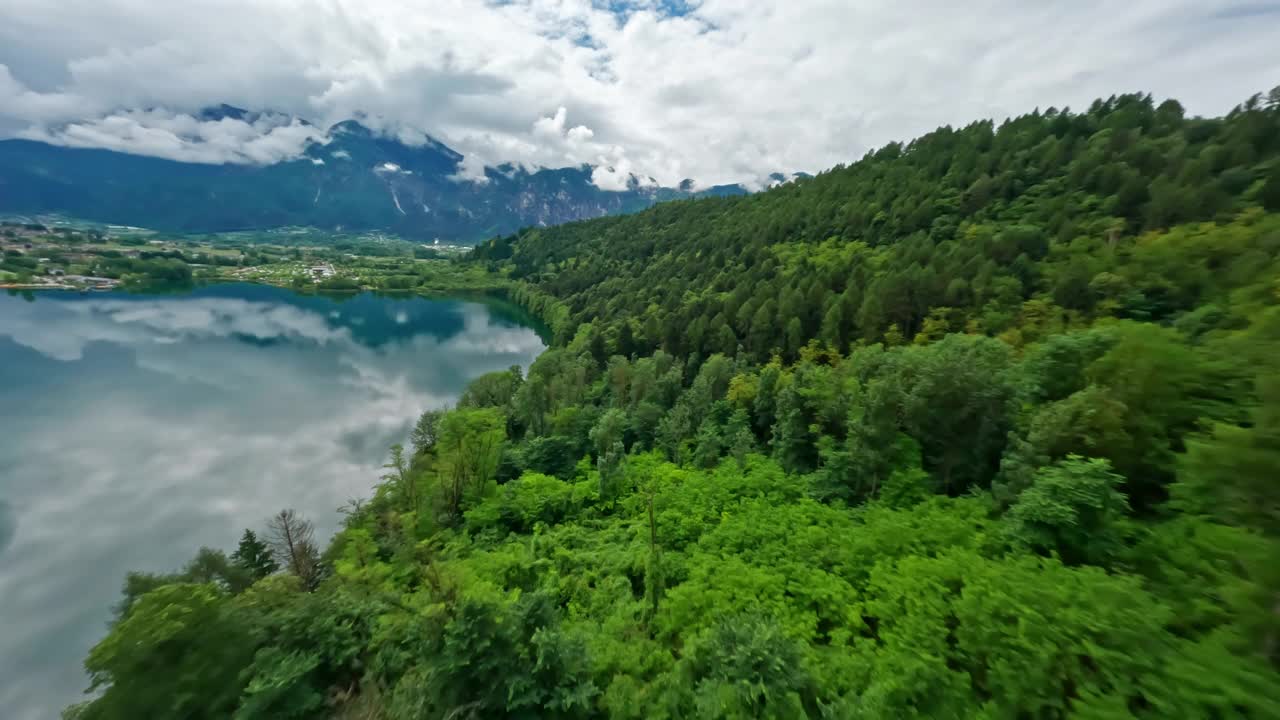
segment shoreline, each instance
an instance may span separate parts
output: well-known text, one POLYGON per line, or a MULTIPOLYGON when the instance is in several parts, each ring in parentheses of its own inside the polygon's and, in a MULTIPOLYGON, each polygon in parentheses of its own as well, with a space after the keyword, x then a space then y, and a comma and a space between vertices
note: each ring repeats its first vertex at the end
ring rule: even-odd
POLYGON ((118 285, 111 287, 94 287, 44 284, 34 285, 0 284, 0 289, 17 293, 36 292, 73 292, 81 294, 119 292, 142 295, 186 291, 211 286, 241 284, 274 287, 305 296, 354 297, 363 293, 404 298, 420 298, 432 300, 446 300, 451 299, 502 305, 523 315, 523 319, 550 347, 555 334, 555 328, 551 322, 527 303, 522 302, 517 283, 508 282, 501 284, 478 286, 424 286, 402 289, 391 289, 363 286, 351 289, 323 289, 313 286, 297 288, 290 283, 267 280, 219 277, 195 279, 190 286, 176 287, 155 287, 118 285))

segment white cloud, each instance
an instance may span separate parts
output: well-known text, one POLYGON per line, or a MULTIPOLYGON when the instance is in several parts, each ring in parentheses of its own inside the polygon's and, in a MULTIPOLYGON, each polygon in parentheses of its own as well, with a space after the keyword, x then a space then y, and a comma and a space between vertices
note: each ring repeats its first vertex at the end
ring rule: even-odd
POLYGON ((230 118, 208 121, 198 119, 190 115, 159 110, 121 112, 104 117, 49 126, 36 125, 18 133, 19 137, 72 147, 101 148, 188 162, 214 164, 230 163, 253 164, 269 164, 298 157, 309 143, 326 141, 321 130, 281 115, 264 115, 251 122, 230 118))
POLYGON ((290 305, 252 302, 238 299, 203 299, 180 302, 162 299, 147 301, 99 300, 64 304, 58 332, 50 332, 48 319, 35 313, 11 312, 0 320, 0 336, 9 336, 16 342, 57 360, 72 361, 82 359, 85 346, 95 342, 108 342, 123 345, 171 344, 176 340, 196 341, 241 336, 262 340, 301 338, 320 344, 351 341, 348 331, 331 327, 323 318, 290 305))
POLYGON ((485 172, 486 167, 484 162, 480 155, 473 153, 464 157, 458 168, 458 172, 449 178, 458 182, 472 182, 478 184, 484 184, 489 182, 489 179, 485 172))
POLYGON ((7 115, 20 120, 39 122, 75 116, 93 107, 84 99, 70 94, 57 92, 39 93, 30 90, 14 78, 8 66, 0 63, 0 115, 7 115))
MULTIPOLYGON (((948 124, 1026 112, 1037 106, 1083 107, 1095 97, 1138 90, 1181 99, 1193 113, 1218 114, 1280 79, 1280 54, 1273 52, 1280 9, 1254 0, 1136 0, 1120 5, 1095 0, 1051 4, 996 0, 976 6, 931 0, 907 5, 886 0, 701 0, 684 16, 665 15, 657 2, 634 2, 620 15, 591 0, 444 1, 413 5, 390 0, 208 0, 140 5, 132 0, 0 0, 0 120, 46 126, 76 121, 62 141, 186 153, 188 146, 126 122, 84 122, 120 108, 166 107, 185 114, 221 101, 249 108, 269 108, 329 123, 364 113, 374 126, 409 141, 425 142, 428 133, 468 156, 459 178, 482 178, 484 164, 601 165, 600 185, 617 188, 633 173, 671 184, 690 176, 704 183, 763 178, 773 171, 816 170, 858 158, 870 148, 948 124)), ((200 151, 250 162, 281 156, 302 132, 263 129, 273 140, 249 150, 200 151)), ((227 143, 251 144, 242 135, 226 135, 227 143)))

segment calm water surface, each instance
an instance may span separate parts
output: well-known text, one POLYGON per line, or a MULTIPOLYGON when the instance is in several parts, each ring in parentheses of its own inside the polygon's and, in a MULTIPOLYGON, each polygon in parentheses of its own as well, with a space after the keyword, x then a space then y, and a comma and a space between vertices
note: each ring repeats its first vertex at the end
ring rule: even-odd
POLYGON ((327 537, 338 525, 337 509, 347 498, 367 496, 391 443, 406 441, 412 422, 422 410, 451 403, 470 379, 482 373, 530 363, 545 345, 518 314, 475 302, 380 297, 366 294, 344 300, 299 296, 280 288, 225 284, 175 296, 58 293, 0 297, 0 716, 12 720, 50 720, 87 685, 80 663, 90 647, 103 635, 126 570, 168 571, 181 567, 201 544, 232 550, 243 527, 259 528, 274 510, 292 506, 315 520, 319 536, 327 537))

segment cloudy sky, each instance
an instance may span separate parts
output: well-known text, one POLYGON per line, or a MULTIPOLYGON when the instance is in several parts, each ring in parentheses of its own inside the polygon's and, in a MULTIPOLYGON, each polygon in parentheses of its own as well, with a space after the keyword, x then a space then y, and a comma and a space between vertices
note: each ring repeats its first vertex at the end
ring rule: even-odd
POLYGON ((939 125, 1022 113, 1036 106, 1082 107, 1095 97, 1136 90, 1180 99, 1193 114, 1218 114, 1280 81, 1280 3, 1272 0, 979 1, 819 0, 255 0, 0 0, 0 133, 208 162, 268 163, 295 153, 316 130, 278 118, 201 124, 188 115, 222 102, 299 116, 324 125, 362 113, 387 132, 418 142, 428 133, 464 153, 471 168, 510 160, 535 165, 604 164, 672 184, 688 176, 705 183, 756 179, 772 171, 820 170, 894 139, 908 139, 939 125))

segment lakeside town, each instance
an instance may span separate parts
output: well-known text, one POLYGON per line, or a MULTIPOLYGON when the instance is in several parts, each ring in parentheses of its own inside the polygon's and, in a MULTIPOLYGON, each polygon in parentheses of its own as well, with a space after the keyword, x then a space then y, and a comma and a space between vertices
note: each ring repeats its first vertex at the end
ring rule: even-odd
POLYGON ((494 284, 494 278, 460 277, 459 273, 474 275, 474 270, 463 271, 452 262, 471 247, 444 243, 414 243, 381 234, 350 236, 300 230, 169 237, 145 229, 121 226, 90 226, 27 219, 0 221, 0 289, 15 291, 37 290, 104 291, 122 288, 171 287, 213 282, 244 282, 270 284, 300 290, 351 292, 368 289, 411 291, 494 284))

